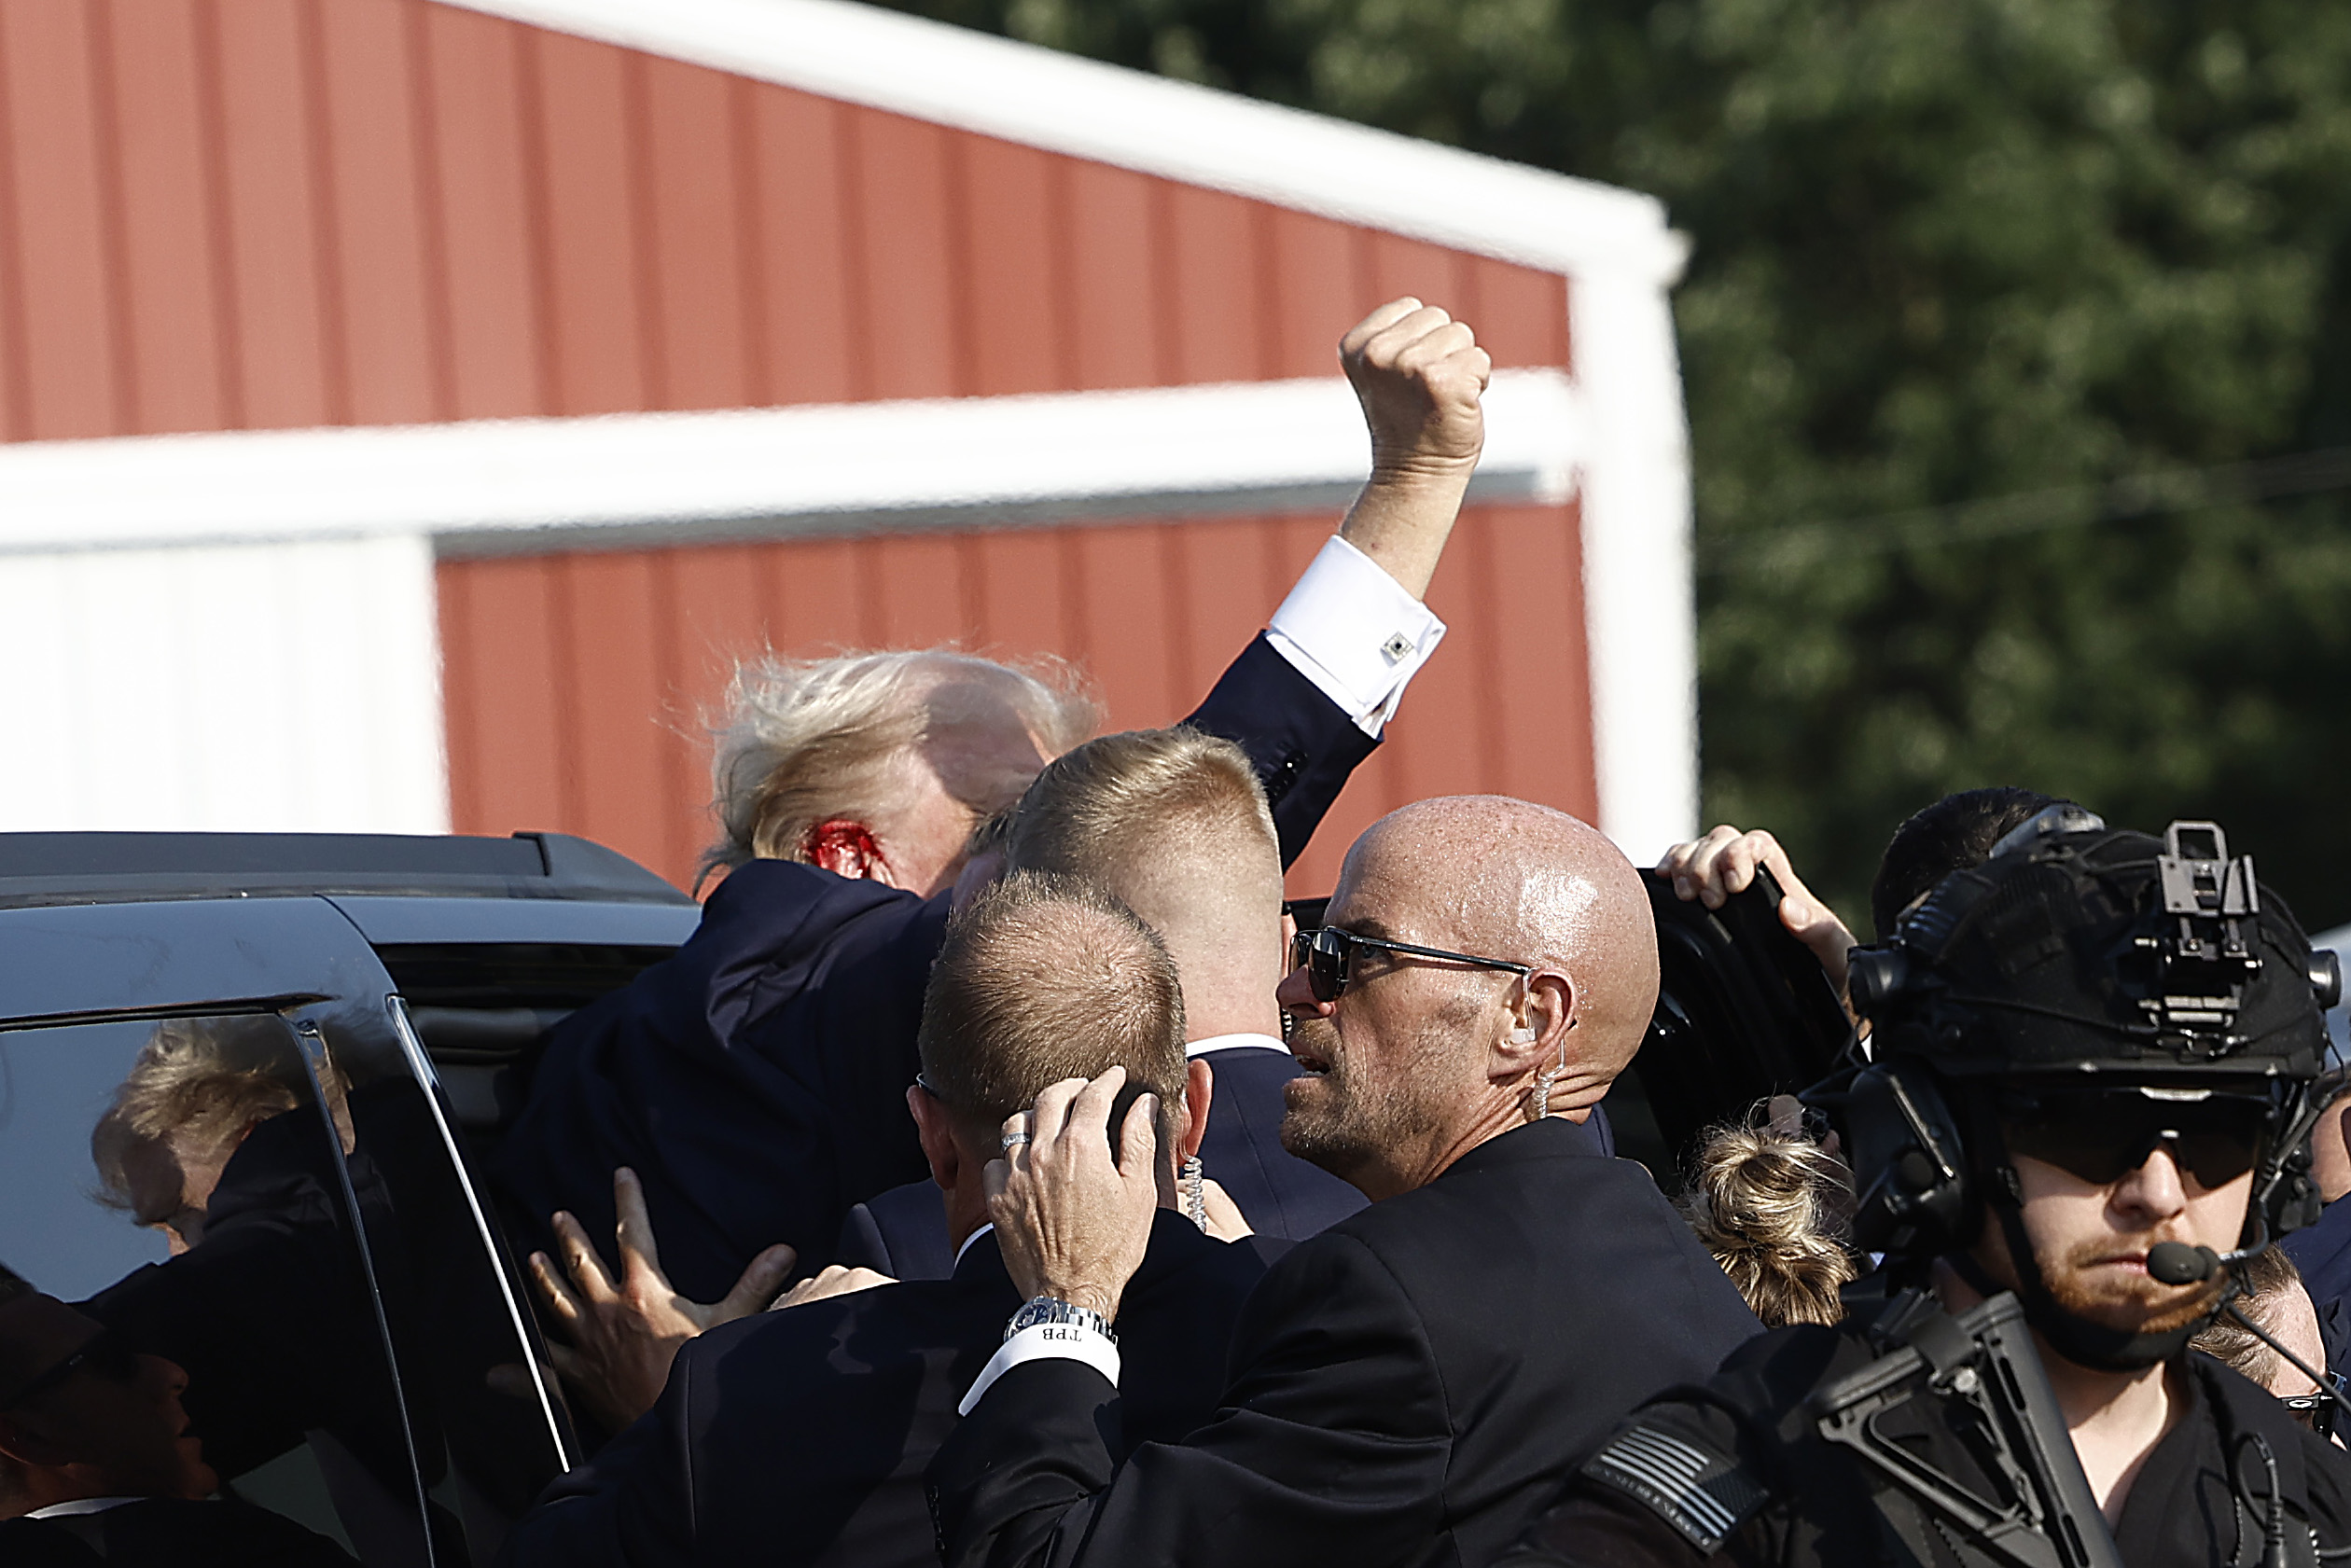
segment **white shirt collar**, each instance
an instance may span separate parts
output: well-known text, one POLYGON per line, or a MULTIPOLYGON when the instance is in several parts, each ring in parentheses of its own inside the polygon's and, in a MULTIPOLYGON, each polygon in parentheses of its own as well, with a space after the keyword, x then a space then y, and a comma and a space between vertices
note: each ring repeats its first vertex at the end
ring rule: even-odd
POLYGON ((1288 1048, 1278 1037, 1256 1033, 1242 1033, 1226 1034, 1188 1042, 1186 1048, 1187 1059, 1193 1059, 1233 1048, 1267 1048, 1289 1054, 1288 1048))
POLYGON ((953 1267, 959 1267, 965 1256, 973 1244, 991 1232, 994 1228, 992 1222, 984 1223, 969 1234, 957 1249, 953 1261, 953 1267))
POLYGON ((69 1501, 32 1511, 27 1517, 37 1519, 58 1518, 102 1513, 118 1506, 145 1500, 135 1496, 107 1496, 69 1501))

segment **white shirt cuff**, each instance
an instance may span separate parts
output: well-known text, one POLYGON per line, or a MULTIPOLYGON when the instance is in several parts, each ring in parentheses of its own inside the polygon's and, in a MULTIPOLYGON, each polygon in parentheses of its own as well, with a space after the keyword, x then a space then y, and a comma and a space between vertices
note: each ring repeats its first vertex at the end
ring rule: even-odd
POLYGON ((1446 629, 1440 620, 1369 557, 1335 534, 1327 541, 1271 620, 1267 639, 1280 653, 1375 739, 1395 712, 1407 684, 1440 642, 1446 629))
POLYGON ((957 1407, 957 1416, 967 1416, 995 1381, 1015 1367, 1036 1359, 1057 1358, 1078 1360, 1093 1367, 1116 1388, 1121 1365, 1116 1343, 1089 1327, 1078 1325, 1037 1324, 1020 1331, 1005 1341, 985 1367, 957 1407))

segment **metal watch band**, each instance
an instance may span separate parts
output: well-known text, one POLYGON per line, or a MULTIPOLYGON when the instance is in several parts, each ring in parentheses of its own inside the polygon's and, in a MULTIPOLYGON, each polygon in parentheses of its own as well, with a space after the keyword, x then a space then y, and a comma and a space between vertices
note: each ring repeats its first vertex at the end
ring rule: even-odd
POLYGON ((1038 1296, 1028 1300, 1012 1315, 1003 1334, 1007 1341, 1026 1328, 1041 1325, 1066 1325, 1087 1328, 1100 1335, 1113 1345, 1117 1344, 1117 1335, 1108 1319, 1096 1311, 1048 1296, 1038 1296))

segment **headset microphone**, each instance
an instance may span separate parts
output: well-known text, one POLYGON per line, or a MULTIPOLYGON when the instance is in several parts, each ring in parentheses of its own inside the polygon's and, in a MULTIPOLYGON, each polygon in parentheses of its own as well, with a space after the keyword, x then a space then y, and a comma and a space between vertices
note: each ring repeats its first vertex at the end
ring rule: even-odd
POLYGON ((2224 1256, 2208 1247, 2174 1242, 2163 1242, 2150 1246, 2146 1262, 2147 1272, 2159 1283, 2171 1285, 2182 1285, 2208 1280, 2229 1264, 2240 1261, 2250 1255, 2245 1252, 2233 1252, 2224 1256))

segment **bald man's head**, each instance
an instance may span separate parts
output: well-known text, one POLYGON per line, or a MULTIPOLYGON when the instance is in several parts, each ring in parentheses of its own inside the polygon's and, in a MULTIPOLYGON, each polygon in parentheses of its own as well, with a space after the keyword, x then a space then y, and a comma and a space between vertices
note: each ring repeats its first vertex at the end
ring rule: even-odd
POLYGON ((1577 1054, 1608 1062, 1611 1078, 1632 1061, 1652 1015, 1659 989, 1658 947, 1648 899, 1637 870, 1603 833, 1566 812, 1505 796, 1438 798, 1405 806, 1372 826, 1350 850, 1341 879, 1357 878, 1412 904, 1419 917, 1454 939, 1426 944, 1501 956, 1563 972, 1579 992, 1577 1054))
POLYGON ((1501 797, 1459 797, 1421 801, 1381 819, 1351 847, 1326 919, 1352 934, 1490 960, 1480 964, 1358 947, 1347 992, 1330 1003, 1315 1002, 1301 973, 1284 982, 1283 998, 1297 1022, 1294 1047, 1310 1074, 1291 1088, 1285 1144, 1378 1197, 1430 1180, 1463 1151, 1523 1120, 1523 1108, 1555 1085, 1579 1108, 1595 1103, 1636 1051, 1657 999, 1659 958, 1648 898, 1635 869, 1603 834, 1554 809, 1501 797))

